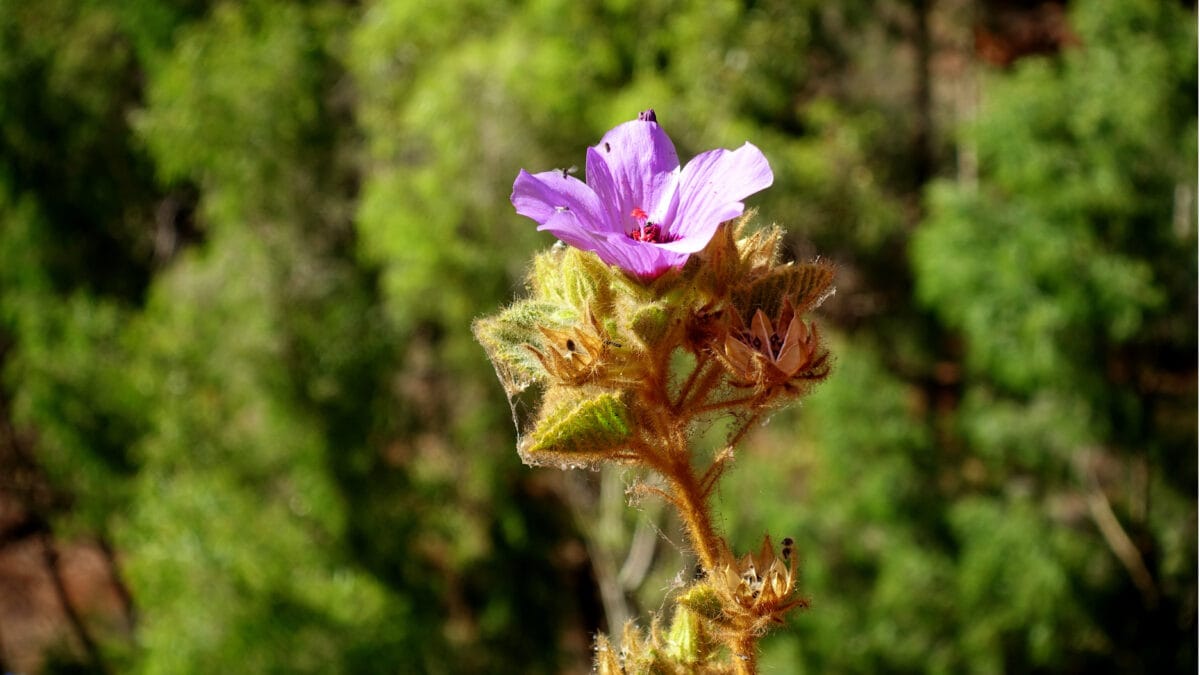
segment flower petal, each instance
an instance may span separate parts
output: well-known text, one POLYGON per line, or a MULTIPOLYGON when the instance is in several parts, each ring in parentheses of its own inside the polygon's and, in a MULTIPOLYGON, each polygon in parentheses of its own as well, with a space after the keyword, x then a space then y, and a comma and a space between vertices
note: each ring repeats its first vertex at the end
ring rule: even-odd
POLYGON ((755 314, 752 320, 751 335, 758 340, 760 344, 755 346, 774 362, 776 356, 773 352, 770 338, 774 328, 762 309, 758 309, 755 314))
POLYGON ((669 251, 654 243, 637 241, 622 233, 605 235, 606 242, 605 251, 596 251, 602 259, 644 279, 653 279, 669 269, 682 266, 688 259, 689 255, 669 251))
POLYGON ((601 207, 606 213, 607 225, 612 228, 611 232, 625 232, 624 226, 625 220, 621 215, 619 192, 606 162, 596 148, 588 147, 586 155, 586 167, 585 171, 587 184, 597 195, 601 207))
POLYGON ((671 250, 682 252, 694 252, 700 250, 711 238, 719 224, 740 215, 744 209, 743 199, 773 184, 773 174, 765 157, 759 149, 749 143, 734 151, 719 149, 703 153, 695 157, 683 168, 679 180, 679 205, 665 232, 672 240, 671 250))
POLYGON ((600 201, 595 192, 581 181, 561 171, 552 171, 532 174, 521 169, 514 183, 510 199, 518 214, 531 218, 543 226, 564 213, 571 213, 584 228, 594 231, 612 230, 607 221, 607 211, 601 207, 600 201))
POLYGON ((595 252, 605 263, 616 266, 643 279, 650 279, 658 276, 670 268, 680 266, 686 262, 688 255, 665 251, 655 244, 635 241, 623 233, 601 233, 584 226, 572 212, 565 211, 554 214, 546 223, 538 227, 538 231, 548 231, 567 244, 581 250, 595 252))
POLYGON ((740 340, 736 339, 732 334, 726 334, 725 341, 725 356, 734 367, 741 379, 748 380, 754 372, 754 351, 740 340))
POLYGON ((587 151, 586 185, 560 170, 533 174, 521 171, 514 184, 511 200, 518 213, 530 218, 564 242, 581 249, 595 252, 602 259, 644 279, 656 277, 671 268, 682 266, 691 254, 704 248, 720 223, 738 215, 745 209, 741 199, 770 185, 774 178, 762 152, 748 143, 737 151, 718 150, 702 154, 681 170, 673 143, 657 123, 653 111, 645 111, 637 120, 618 125, 587 151))
MULTIPOLYGON (((699 229, 688 236, 674 239, 657 245, 667 250, 678 253, 689 254, 697 252, 705 248, 714 235, 717 226, 715 226, 710 230, 699 229)), ((730 218, 726 218, 716 223, 718 224, 730 218)), ((735 217, 741 213, 740 212, 730 217, 735 217)), ((667 236, 671 236, 668 232, 667 236)))
POLYGON ((808 334, 804 324, 798 316, 793 315, 788 325, 787 332, 784 338, 775 362, 776 367, 787 376, 794 376, 804 364, 806 354, 804 348, 807 343, 808 334))
MULTIPOLYGON (((649 215, 652 222, 661 217, 677 186, 679 163, 674 146, 667 134, 654 121, 634 120, 617 126, 606 134, 594 149, 607 166, 615 191, 616 212, 622 217, 622 230, 628 231, 640 225, 630 215, 634 208, 641 209, 649 215)), ((588 180, 592 180, 590 162, 588 180)))
POLYGON ((575 213, 569 211, 557 212, 537 228, 540 231, 548 231, 563 242, 581 250, 598 252, 605 261, 609 262, 603 251, 609 246, 603 236, 595 232, 591 227, 581 222, 575 213))

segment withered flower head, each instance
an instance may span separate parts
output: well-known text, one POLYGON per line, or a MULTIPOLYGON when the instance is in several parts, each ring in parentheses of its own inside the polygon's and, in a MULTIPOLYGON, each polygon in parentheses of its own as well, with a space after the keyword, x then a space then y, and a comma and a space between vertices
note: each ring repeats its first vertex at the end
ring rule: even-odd
POLYGON ((771 539, 767 536, 757 554, 747 554, 737 561, 720 566, 680 598, 681 603, 712 621, 718 629, 738 633, 763 634, 771 624, 783 623, 786 613, 798 607, 808 607, 808 601, 796 595, 796 559, 791 550, 792 539, 784 539, 781 556, 776 556, 771 539))
POLYGON ((753 617, 782 622, 782 614, 795 607, 805 605, 805 600, 793 597, 795 586, 796 559, 791 550, 792 539, 785 538, 782 557, 776 557, 770 537, 766 536, 758 553, 745 555, 734 564, 725 566, 718 574, 715 583, 753 617))
POLYGON ((785 384, 794 379, 810 380, 823 378, 827 372, 827 354, 819 349, 819 335, 815 324, 805 324, 796 313, 790 300, 786 300, 774 325, 761 309, 757 310, 748 331, 737 313, 732 313, 732 324, 723 344, 723 360, 730 371, 736 384, 744 386, 785 384))
POLYGON ((603 328, 589 307, 587 311, 585 324, 563 330, 537 326, 544 338, 545 352, 531 345, 525 345, 552 377, 565 384, 579 385, 595 379, 604 364, 604 355, 608 344, 603 328))
POLYGON ((724 316, 728 311, 712 302, 692 311, 688 318, 685 331, 685 344, 692 353, 697 354, 707 351, 715 344, 719 343, 720 339, 725 332, 725 321, 724 316))

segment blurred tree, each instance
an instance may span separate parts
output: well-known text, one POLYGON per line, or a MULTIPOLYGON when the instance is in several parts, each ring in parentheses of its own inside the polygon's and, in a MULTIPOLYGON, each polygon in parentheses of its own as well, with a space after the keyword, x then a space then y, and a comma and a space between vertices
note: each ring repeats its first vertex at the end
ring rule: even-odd
POLYGON ((937 181, 928 190, 928 213, 912 240, 916 298, 931 310, 948 333, 902 308, 862 326, 839 349, 842 369, 810 400, 797 433, 806 441, 784 454, 787 436, 771 434, 762 451, 771 469, 761 468, 750 453, 729 489, 729 517, 739 528, 765 518, 774 533, 800 532, 814 611, 796 621, 799 641, 778 638, 771 648, 776 659, 805 671, 918 671, 1190 672, 1195 669, 1196 312, 1195 209, 1195 20, 1175 4, 1134 1, 1077 7, 1071 15, 1077 42, 1057 55, 1019 60, 1013 70, 986 74, 979 115, 960 138, 979 155, 979 174, 957 182, 937 181), (756 514, 745 507, 790 486, 795 499, 788 512, 756 514), (779 482, 762 489, 764 475, 779 482))
POLYGON ((965 609, 981 617, 968 634, 979 647, 997 651, 997 663, 1088 664, 1089 671, 1108 664, 1124 672, 1192 671, 1196 666, 1195 621, 1196 361, 1196 38, 1194 20, 1178 4, 1134 1, 1081 5, 1071 14, 1079 43, 1052 59, 1020 60, 1014 72, 989 79, 981 114, 968 133, 980 156, 979 188, 943 183, 932 186, 928 224, 917 236, 913 256, 920 298, 963 337, 963 399, 952 424, 977 466, 976 496, 953 506, 950 522, 964 548, 958 575, 965 609), (1053 582, 1024 610, 1019 596, 992 590, 1014 564, 1014 551, 1037 550, 1021 541, 1043 542, 1040 557, 1017 566, 1027 578, 1053 582), (977 532, 990 532, 992 542, 978 541, 977 532))
MULTIPOLYGON (((199 186, 209 237, 203 252, 180 261, 162 281, 143 318, 149 356, 144 383, 164 387, 155 432, 144 441, 143 502, 126 532, 133 580, 146 598, 143 669, 168 672, 184 667, 300 671, 445 670, 450 664, 492 661, 486 642, 476 635, 460 655, 449 651, 455 620, 487 623, 487 609, 472 606, 455 617, 459 586, 473 580, 469 561, 444 558, 463 519, 485 538, 494 515, 462 508, 471 498, 428 471, 444 472, 453 460, 410 462, 409 450, 443 452, 450 433, 418 406, 434 392, 402 315, 393 323, 378 304, 373 270, 354 261, 353 201, 357 184, 357 143, 350 104, 355 100, 338 59, 349 16, 334 3, 302 7, 266 2, 237 7, 224 5, 187 31, 161 66, 138 125, 166 181, 189 180, 199 186), (181 521, 211 524, 199 532, 178 529, 181 521), (180 650, 178 635, 204 635, 180 650)), ((496 618, 489 637, 528 648, 518 663, 553 663, 558 651, 518 635, 517 602, 500 594, 485 598, 496 618)), ((504 493, 497 508, 517 530, 528 530, 525 513, 504 493)), ((511 564, 499 553, 495 565, 511 564)))
POLYGON ((54 483, 76 499, 75 515, 83 528, 102 528, 106 515, 122 500, 122 484, 133 468, 129 445, 138 430, 127 409, 141 405, 134 391, 107 388, 117 361, 114 340, 129 303, 138 301, 150 273, 147 232, 156 194, 146 157, 130 147, 124 114, 135 101, 136 64, 114 13, 99 6, 75 13, 73 3, 49 2, 36 9, 19 3, 0 4, 0 84, 7 93, 0 105, 0 204, 6 225, 0 233, 3 330, 7 337, 6 376, 13 391, 13 415, 39 430, 41 449, 37 461, 54 483))
POLYGON ((17 550, 32 543, 42 549, 38 558, 58 596, 54 612, 69 618, 71 640, 85 648, 81 658, 64 649, 56 662, 79 660, 100 669, 108 639, 121 636, 133 614, 127 606, 125 620, 91 621, 70 597, 59 561, 63 543, 87 537, 104 553, 119 592, 128 600, 111 543, 110 516, 130 504, 130 481, 137 468, 131 445, 145 425, 137 412, 148 403, 120 377, 125 354, 120 343, 121 327, 144 291, 152 271, 150 227, 159 195, 148 158, 130 143, 126 113, 137 101, 139 72, 133 50, 111 5, 52 2, 0 4, 0 84, 6 93, 0 103, 0 356, 4 385, 0 398, 3 433, 0 437, 0 509, 3 513, 0 546, 17 550))

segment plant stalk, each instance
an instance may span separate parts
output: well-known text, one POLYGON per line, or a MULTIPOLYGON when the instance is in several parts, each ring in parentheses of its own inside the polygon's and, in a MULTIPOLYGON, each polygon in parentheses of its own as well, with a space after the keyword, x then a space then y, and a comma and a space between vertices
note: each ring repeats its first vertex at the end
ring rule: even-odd
POLYGON ((728 559, 729 554, 724 541, 716 532, 708 504, 697 477, 685 457, 680 460, 672 463, 671 472, 665 477, 670 481, 675 499, 672 501, 677 507, 702 566, 706 572, 711 572, 720 564, 728 559))

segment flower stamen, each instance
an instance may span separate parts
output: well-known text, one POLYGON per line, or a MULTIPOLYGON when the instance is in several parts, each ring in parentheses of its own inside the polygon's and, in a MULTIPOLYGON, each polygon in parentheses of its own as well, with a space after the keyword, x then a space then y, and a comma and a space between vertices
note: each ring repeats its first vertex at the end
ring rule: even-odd
POLYGON ((646 224, 632 230, 627 235, 636 241, 655 243, 663 243, 661 228, 657 225, 653 223, 646 223, 646 224))
POLYGON ((631 240, 654 243, 663 243, 667 241, 664 237, 659 225, 648 221, 649 216, 645 210, 639 207, 636 207, 631 210, 630 215, 639 225, 627 233, 631 240))

